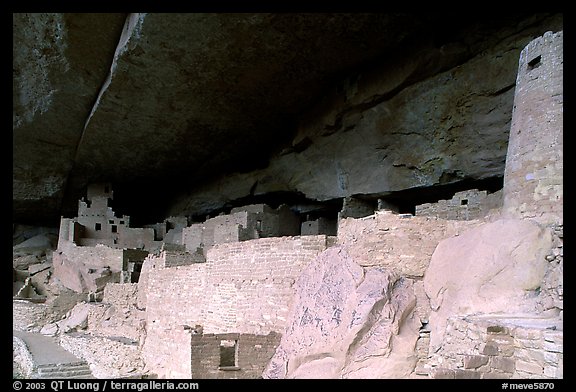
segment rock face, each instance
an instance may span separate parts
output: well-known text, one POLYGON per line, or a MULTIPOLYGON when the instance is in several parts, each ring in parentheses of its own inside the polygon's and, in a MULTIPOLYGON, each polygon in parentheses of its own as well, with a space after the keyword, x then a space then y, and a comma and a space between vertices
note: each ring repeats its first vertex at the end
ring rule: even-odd
POLYGON ((265 378, 393 378, 408 376, 414 368, 416 361, 414 350, 420 325, 414 314, 415 298, 411 285, 408 281, 380 267, 362 267, 353 261, 343 246, 335 246, 325 251, 305 269, 295 284, 296 293, 291 312, 289 325, 274 356, 263 374, 265 378))
POLYGON ((503 176, 512 111, 518 57, 521 49, 532 39, 533 26, 513 32, 506 30, 498 31, 486 41, 476 41, 470 32, 470 43, 450 42, 440 47, 424 39, 404 53, 395 53, 382 62, 353 74, 309 110, 303 113, 290 147, 273 156, 265 169, 229 175, 195 188, 191 195, 183 196, 170 213, 191 213, 217 207, 237 198, 277 191, 300 192, 312 199, 323 200, 360 194, 375 195, 407 189, 447 184, 467 179, 481 179, 503 176))
POLYGON ((143 196, 171 204, 178 188, 187 192, 172 208, 177 212, 200 214, 236 198, 279 190, 299 192, 319 200, 363 193, 379 193, 470 178, 501 176, 511 113, 517 53, 530 37, 561 28, 562 15, 537 14, 485 19, 479 16, 454 17, 446 14, 252 14, 14 14, 14 142, 14 215, 16 220, 50 218, 71 214, 87 182, 110 181, 127 200, 128 216, 151 209, 149 203, 134 203, 143 196), (259 170, 218 181, 225 172, 259 170), (482 148, 488 143, 494 147, 488 151, 482 148))
POLYGON ((440 242, 432 257, 430 264, 424 278, 424 287, 432 308, 429 318, 432 331, 430 335, 430 351, 436 350, 440 345, 445 332, 446 322, 450 316, 484 313, 538 313, 538 296, 548 263, 545 258, 552 246, 552 236, 550 231, 529 220, 504 219, 478 226, 456 237, 449 238, 440 242))
POLYGON ((23 14, 13 13, 13 210, 15 219, 27 220, 34 223, 57 216, 64 196, 68 176, 73 166, 77 146, 82 134, 85 121, 92 108, 93 103, 110 67, 112 56, 125 19, 124 14, 23 14))

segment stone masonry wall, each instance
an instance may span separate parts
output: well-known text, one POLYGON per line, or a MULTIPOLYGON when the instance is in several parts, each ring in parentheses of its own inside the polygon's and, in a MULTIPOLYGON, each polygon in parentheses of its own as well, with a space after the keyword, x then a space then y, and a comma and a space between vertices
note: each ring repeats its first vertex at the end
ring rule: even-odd
POLYGON ((103 302, 111 304, 120 307, 125 307, 136 306, 137 302, 138 284, 134 283, 109 283, 104 287, 103 302))
POLYGON ((337 243, 350 246, 349 253, 363 266, 370 266, 381 265, 390 268, 407 277, 422 277, 428 266, 433 252, 440 241, 480 224, 480 220, 460 221, 447 220, 435 217, 427 217, 413 216, 409 214, 398 214, 386 210, 382 210, 370 216, 358 219, 348 218, 339 221, 337 243))
POLYGON ((458 192, 449 200, 440 200, 436 203, 427 203, 416 206, 416 216, 433 216, 445 219, 464 220, 478 219, 487 215, 491 209, 501 208, 502 202, 502 192, 500 191, 489 194, 485 191, 480 191, 475 189, 458 192))
POLYGON ((213 379, 251 379, 260 378, 265 367, 273 356, 276 349, 280 342, 280 334, 272 332, 266 335, 242 334, 237 333, 219 334, 196 334, 191 336, 192 344, 191 361, 192 378, 213 379), (236 366, 227 369, 220 366, 221 361, 220 345, 222 340, 237 341, 236 366))
POLYGON ((33 303, 25 300, 13 300, 13 330, 19 330, 26 331, 32 328, 40 329, 40 327, 46 323, 48 306, 44 304, 33 303))
POLYGON ((427 367, 432 378, 512 378, 516 379, 533 378, 563 378, 563 331, 555 329, 556 325, 546 325, 546 319, 497 320, 484 317, 466 318, 456 316, 449 319, 443 345, 438 352, 431 355, 427 367))
POLYGON ((146 364, 146 370, 158 375, 158 378, 175 379, 188 379, 192 377, 191 364, 191 342, 192 330, 183 326, 167 329, 161 328, 155 329, 151 339, 147 338, 143 348, 143 357, 146 364))
POLYGON ((158 353, 164 352, 172 336, 170 331, 188 330, 200 325, 205 333, 227 333, 231 331, 239 333, 259 335, 283 331, 293 295, 293 283, 303 268, 328 246, 328 236, 317 236, 270 238, 215 245, 208 251, 207 262, 170 268, 166 268, 152 260, 152 255, 144 262, 143 271, 147 285, 146 295, 147 335, 143 350, 148 366, 159 374, 180 365, 175 363, 168 354, 164 363, 159 362, 158 353))
POLYGON ((563 209, 563 31, 555 33, 548 32, 528 44, 521 52, 517 77, 512 120, 504 178, 504 212, 511 215, 538 219, 544 223, 553 223, 562 219, 563 209))
POLYGON ((202 324, 205 333, 219 333, 233 330, 237 332, 259 334, 282 330, 292 294, 292 284, 301 271, 313 258, 327 247, 327 236, 316 236, 271 238, 216 245, 209 250, 206 263, 201 263, 171 268, 163 268, 157 265, 153 272, 148 272, 147 309, 149 324, 157 323, 165 326, 202 324))

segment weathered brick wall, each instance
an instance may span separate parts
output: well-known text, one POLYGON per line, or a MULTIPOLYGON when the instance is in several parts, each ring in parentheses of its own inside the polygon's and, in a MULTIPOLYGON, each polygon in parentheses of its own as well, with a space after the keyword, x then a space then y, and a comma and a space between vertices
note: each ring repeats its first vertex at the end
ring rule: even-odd
MULTIPOLYGON (((147 282, 146 298, 147 322, 147 336, 143 351, 149 367, 156 371, 158 352, 171 338, 171 331, 201 325, 205 333, 224 333, 232 331, 245 334, 264 335, 273 331, 278 332, 283 331, 293 295, 293 283, 304 267, 327 247, 327 236, 271 238, 215 245, 208 251, 207 262, 171 268, 165 268, 151 256, 144 263, 140 284, 144 275, 147 282)), ((172 369, 169 355, 163 368, 172 369)))
POLYGON ((359 218, 374 214, 375 207, 374 203, 361 199, 354 197, 344 197, 342 209, 339 214, 339 219, 350 217, 355 218, 359 218))
POLYGON ((453 317, 448 321, 444 343, 438 352, 431 355, 428 364, 429 374, 433 378, 563 378, 563 331, 554 329, 557 325, 546 325, 545 319, 491 320, 485 317, 469 318, 453 317))
POLYGON ((207 248, 215 244, 224 242, 235 241, 235 240, 226 237, 231 234, 229 230, 225 230, 225 228, 236 227, 240 225, 247 227, 247 222, 248 212, 238 212, 233 214, 214 217, 204 222, 203 239, 203 245, 207 248))
POLYGON ((207 268, 205 262, 186 266, 167 268, 157 264, 155 269, 148 272, 147 279, 146 304, 148 328, 156 327, 169 328, 175 326, 201 324, 203 307, 205 302, 204 295, 208 294, 206 290, 207 268))
POLYGON ((13 300, 13 329, 26 331, 30 328, 36 328, 39 330, 47 321, 47 314, 48 306, 41 303, 34 303, 23 300, 13 300))
POLYGON ((563 31, 555 33, 549 32, 529 43, 521 52, 515 92, 514 105, 504 178, 504 212, 516 216, 536 218, 545 223, 555 222, 562 219, 563 209, 563 31))
POLYGON ((138 284, 134 283, 108 283, 104 289, 103 302, 111 304, 120 307, 125 307, 136 306, 137 302, 138 284))
POLYGON ((447 220, 434 217, 421 217, 408 214, 398 214, 386 210, 382 210, 371 216, 358 219, 348 218, 340 220, 339 224, 337 242, 344 245, 349 245, 349 252, 360 265, 365 266, 383 265, 409 277, 422 277, 428 266, 432 255, 438 244, 443 239, 456 235, 481 223, 479 220, 462 221, 454 220, 447 220))
POLYGON ((182 229, 182 244, 185 245, 187 252, 194 252, 203 245, 203 223, 196 223, 182 229))
POLYGON ((204 255, 197 253, 191 253, 184 251, 163 251, 164 267, 169 268, 179 266, 189 265, 195 263, 200 263, 205 261, 204 255))
POLYGON ((157 266, 153 273, 149 272, 146 278, 148 282, 146 306, 150 321, 155 321, 164 325, 200 324, 204 326, 204 332, 211 333, 234 331, 259 334, 282 330, 292 295, 292 284, 306 264, 327 247, 327 236, 305 236, 261 239, 234 243, 216 245, 209 250, 206 263, 202 263, 172 268, 165 268, 157 266))
POLYGON ((335 236, 337 233, 337 225, 336 221, 332 220, 322 217, 321 217, 316 220, 312 221, 306 221, 301 224, 301 235, 318 235, 322 234, 335 236))
POLYGON ((416 216, 433 216, 445 219, 464 220, 478 219, 487 215, 491 209, 501 208, 502 202, 502 192, 500 191, 489 194, 485 191, 480 191, 475 189, 458 192, 449 200, 440 200, 435 203, 427 203, 416 206, 416 216))
POLYGON ((293 293, 292 284, 305 266, 327 247, 327 236, 317 236, 270 238, 237 243, 215 245, 208 253, 208 276, 206 290, 207 298, 204 331, 213 333, 233 331, 246 333, 263 334, 273 331, 282 331, 285 325, 289 304, 292 299, 293 293))
POLYGON ((213 379, 251 379, 260 378, 265 367, 273 356, 276 349, 280 342, 281 335, 277 333, 272 332, 267 335, 241 334, 236 333, 220 334, 199 334, 191 336, 191 364, 192 378, 213 379), (224 369, 220 368, 220 342, 223 340, 233 340, 237 341, 237 360, 235 369, 224 369))

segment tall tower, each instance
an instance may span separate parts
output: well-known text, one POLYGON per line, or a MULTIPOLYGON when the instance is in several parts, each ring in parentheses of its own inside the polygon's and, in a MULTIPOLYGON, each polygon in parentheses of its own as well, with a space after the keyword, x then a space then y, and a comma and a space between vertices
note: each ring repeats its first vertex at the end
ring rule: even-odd
POLYGON ((512 217, 532 218, 544 224, 563 222, 563 31, 555 33, 548 32, 529 43, 521 52, 515 92, 514 105, 504 178, 503 201, 503 216, 512 217))

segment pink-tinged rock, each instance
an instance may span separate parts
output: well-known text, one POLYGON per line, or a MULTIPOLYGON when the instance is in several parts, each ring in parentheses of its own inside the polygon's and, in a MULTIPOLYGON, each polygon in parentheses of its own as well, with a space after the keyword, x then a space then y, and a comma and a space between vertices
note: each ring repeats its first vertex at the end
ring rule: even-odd
POLYGON ((360 267, 350 256, 345 247, 337 246, 325 251, 303 271, 295 284, 296 293, 292 307, 288 325, 279 347, 263 374, 263 378, 395 378, 409 375, 413 371, 416 361, 414 353, 419 324, 414 313, 415 299, 411 282, 381 267, 360 267))
POLYGON ((429 325, 431 330, 430 350, 438 348, 443 339, 447 318, 451 316, 484 313, 537 313, 537 302, 538 290, 543 280, 547 266, 545 255, 549 252, 552 242, 550 231, 529 220, 506 219, 484 224, 463 233, 456 237, 449 238, 440 242, 433 255, 424 279, 424 287, 432 308, 429 325))

